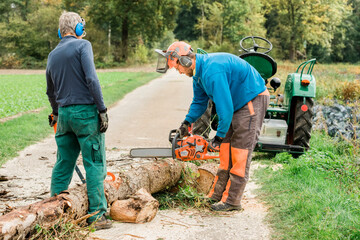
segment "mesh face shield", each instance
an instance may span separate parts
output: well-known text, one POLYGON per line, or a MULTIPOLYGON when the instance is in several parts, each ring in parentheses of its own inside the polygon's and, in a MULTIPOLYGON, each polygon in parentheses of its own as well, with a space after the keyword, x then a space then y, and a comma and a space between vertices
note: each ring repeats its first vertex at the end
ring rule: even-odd
POLYGON ((166 73, 169 67, 168 66, 167 60, 166 51, 161 50, 159 49, 155 49, 155 53, 156 51, 158 54, 158 60, 157 64, 156 71, 160 73, 166 73))

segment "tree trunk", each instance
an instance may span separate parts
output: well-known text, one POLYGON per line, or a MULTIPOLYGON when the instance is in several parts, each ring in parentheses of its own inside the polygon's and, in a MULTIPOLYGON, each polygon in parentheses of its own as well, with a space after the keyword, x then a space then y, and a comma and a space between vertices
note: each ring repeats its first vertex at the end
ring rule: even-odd
POLYGON ((121 38, 122 44, 122 60, 126 61, 128 56, 128 45, 129 31, 128 20, 127 16, 125 16, 122 25, 122 34, 121 38))
MULTIPOLYGON (((36 224, 43 225, 52 225, 63 213, 72 213, 75 219, 79 218, 87 214, 88 205, 88 201, 85 184, 78 187, 71 189, 51 198, 23 207, 14 210, 7 214, 0 216, 0 240, 15 239, 24 239, 32 230, 36 224)), ((107 200, 110 205, 116 200, 128 198, 128 196, 133 195, 140 189, 144 187, 148 192, 153 193, 163 190, 168 186, 172 186, 176 184, 180 178, 184 163, 170 159, 165 160, 159 160, 119 174, 114 181, 105 181, 104 183, 107 200)))

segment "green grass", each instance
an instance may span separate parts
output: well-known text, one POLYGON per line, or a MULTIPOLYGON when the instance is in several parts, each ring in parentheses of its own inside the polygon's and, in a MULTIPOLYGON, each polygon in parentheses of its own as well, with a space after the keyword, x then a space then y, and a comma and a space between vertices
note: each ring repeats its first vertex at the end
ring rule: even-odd
POLYGON ((166 209, 176 208, 183 209, 190 209, 188 208, 197 209, 201 209, 208 208, 209 204, 206 200, 206 194, 197 192, 197 187, 198 185, 196 179, 200 176, 189 167, 185 167, 181 173, 181 177, 177 185, 171 188, 168 188, 161 192, 153 194, 154 198, 156 198, 159 202, 159 209, 163 210, 166 209))
MULTIPOLYGON (((15 119, 0 123, 0 166, 7 160, 16 156, 17 152, 49 135, 53 130, 48 125, 47 115, 51 112, 45 91, 46 87, 45 76, 39 75, 0 75, 0 89, 5 89, 0 92, 1 96, 0 101, 0 113, 5 113, 0 118, 35 109, 45 107, 40 113, 29 113, 15 119), (31 99, 37 99, 33 105, 31 99), (23 102, 30 102, 24 107, 23 102), (15 94, 21 91, 21 95, 15 94)), ((108 107, 123 97, 127 93, 160 75, 156 73, 132 73, 110 72, 108 73, 99 73, 98 75, 102 88, 104 100, 108 107)))
POLYGON ((36 109, 42 107, 46 105, 47 97, 45 93, 46 91, 46 86, 45 75, 0 75, 0 119, 9 116, 14 115, 18 113, 36 109))
POLYGON ((269 166, 256 172, 256 177, 261 185, 260 196, 270 205, 269 218, 275 233, 273 239, 360 239, 360 165, 357 145, 346 142, 336 142, 323 133, 314 132, 311 141, 312 150, 296 159, 284 152, 267 162, 269 166), (283 168, 276 171, 272 170, 271 165, 282 163, 283 168))

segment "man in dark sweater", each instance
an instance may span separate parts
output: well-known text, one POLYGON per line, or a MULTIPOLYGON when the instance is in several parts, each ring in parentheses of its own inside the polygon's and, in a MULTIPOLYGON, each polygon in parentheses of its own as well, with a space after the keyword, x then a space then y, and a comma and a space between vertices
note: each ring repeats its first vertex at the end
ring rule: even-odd
POLYGON ((49 53, 46 71, 47 93, 52 109, 53 118, 50 122, 50 126, 58 125, 55 137, 58 148, 56 162, 52 172, 51 185, 51 196, 68 189, 76 164, 77 159, 81 149, 84 167, 86 171, 87 191, 89 202, 88 214, 99 212, 88 219, 89 224, 95 223, 95 229, 110 228, 112 222, 104 217, 107 209, 107 202, 105 196, 103 182, 106 176, 105 137, 103 133, 107 130, 108 124, 107 109, 104 103, 99 81, 97 76, 93 59, 92 47, 90 42, 82 39, 85 34, 85 21, 75 12, 64 12, 59 18, 59 36, 61 40, 55 49, 49 53))

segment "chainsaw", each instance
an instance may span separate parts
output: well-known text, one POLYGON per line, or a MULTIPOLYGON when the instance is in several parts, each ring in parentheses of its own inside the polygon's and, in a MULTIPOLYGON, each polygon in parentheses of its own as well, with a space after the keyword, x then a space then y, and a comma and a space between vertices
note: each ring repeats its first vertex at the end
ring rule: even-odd
POLYGON ((219 156, 213 156, 208 154, 208 143, 202 136, 196 135, 191 135, 183 139, 179 139, 179 133, 176 133, 176 129, 170 131, 169 136, 169 141, 173 147, 169 148, 135 148, 130 150, 130 157, 135 158, 153 158, 151 157, 160 158, 164 158, 171 157, 175 159, 183 161, 202 160, 212 159, 219 158, 219 156))

